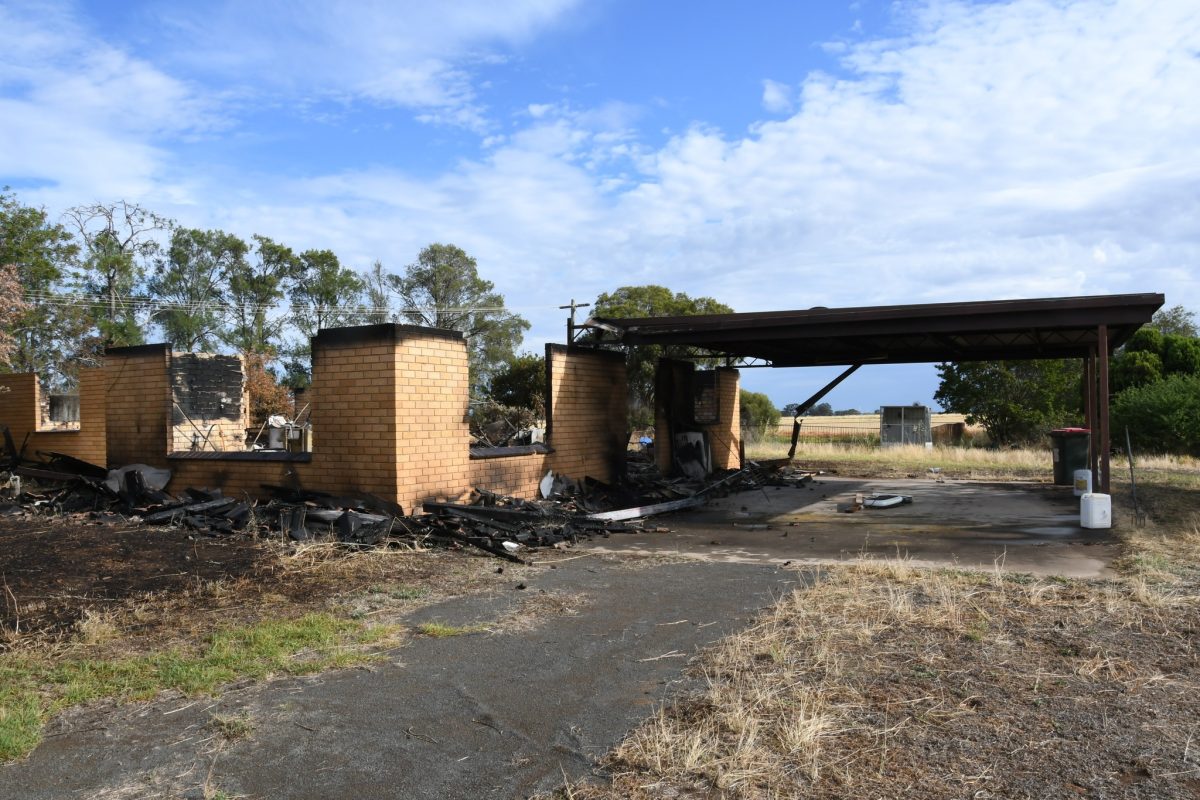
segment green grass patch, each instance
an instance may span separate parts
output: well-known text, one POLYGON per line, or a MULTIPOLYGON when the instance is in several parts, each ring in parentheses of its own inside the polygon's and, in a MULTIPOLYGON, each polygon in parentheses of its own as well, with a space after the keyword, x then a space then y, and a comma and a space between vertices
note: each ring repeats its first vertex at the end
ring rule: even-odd
POLYGON ((11 654, 0 657, 0 760, 8 761, 25 755, 39 743, 44 722, 51 714, 73 705, 108 698, 125 701, 151 698, 164 689, 175 689, 189 695, 213 693, 222 685, 242 678, 261 678, 274 674, 304 674, 361 663, 373 657, 360 646, 378 642, 395 631, 390 626, 370 626, 324 614, 310 614, 294 620, 273 620, 246 627, 222 630, 211 635, 197 653, 172 650, 125 658, 95 659, 72 657, 56 660, 46 656, 11 654))
POLYGON ((240 715, 212 715, 211 720, 211 726, 225 739, 229 741, 236 741, 248 738, 256 730, 253 722, 248 716, 240 715))
POLYGON ((417 631, 424 635, 437 638, 443 638, 475 633, 483 632, 487 630, 484 626, 455 626, 434 622, 429 623, 423 623, 417 626, 417 631))

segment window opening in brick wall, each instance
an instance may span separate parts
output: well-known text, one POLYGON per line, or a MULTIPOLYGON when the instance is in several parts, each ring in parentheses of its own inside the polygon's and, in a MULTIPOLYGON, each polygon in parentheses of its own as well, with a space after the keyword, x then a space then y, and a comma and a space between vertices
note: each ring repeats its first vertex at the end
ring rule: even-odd
POLYGON ((696 424, 703 425, 717 424, 720 420, 720 403, 717 384, 717 372, 712 370, 694 371, 691 376, 691 385, 693 405, 693 420, 696 424))
POLYGON ((39 411, 39 422, 37 430, 42 432, 65 431, 80 431, 80 397, 78 393, 50 393, 41 396, 41 407, 39 411))

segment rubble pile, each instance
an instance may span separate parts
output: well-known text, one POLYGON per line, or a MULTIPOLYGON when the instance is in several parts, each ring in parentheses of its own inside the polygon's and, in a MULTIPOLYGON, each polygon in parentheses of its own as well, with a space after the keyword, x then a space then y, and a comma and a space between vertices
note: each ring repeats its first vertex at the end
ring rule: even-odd
POLYGON ((366 493, 338 495, 292 487, 263 485, 273 499, 265 502, 225 495, 221 490, 187 487, 168 494, 171 471, 138 464, 110 470, 60 454, 48 453, 38 462, 11 453, 0 470, 0 514, 83 514, 92 519, 135 522, 147 525, 183 526, 205 536, 244 535, 342 543, 348 547, 473 547, 509 561, 525 563, 520 554, 537 548, 558 547, 595 537, 643 530, 642 521, 655 515, 702 505, 711 497, 780 483, 782 464, 754 464, 704 482, 690 479, 662 479, 654 469, 638 469, 617 487, 589 478, 576 482, 550 472, 540 483, 540 500, 523 500, 476 488, 469 503, 430 502, 409 514, 397 504, 366 493))

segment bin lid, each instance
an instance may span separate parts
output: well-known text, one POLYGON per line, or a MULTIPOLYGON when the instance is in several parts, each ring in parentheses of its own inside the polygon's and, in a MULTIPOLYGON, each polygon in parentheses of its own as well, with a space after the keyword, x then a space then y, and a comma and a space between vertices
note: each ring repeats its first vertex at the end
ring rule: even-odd
POLYGON ((1091 430, 1087 428, 1077 427, 1068 427, 1066 428, 1054 429, 1049 432, 1050 434, 1071 435, 1090 434, 1091 430))

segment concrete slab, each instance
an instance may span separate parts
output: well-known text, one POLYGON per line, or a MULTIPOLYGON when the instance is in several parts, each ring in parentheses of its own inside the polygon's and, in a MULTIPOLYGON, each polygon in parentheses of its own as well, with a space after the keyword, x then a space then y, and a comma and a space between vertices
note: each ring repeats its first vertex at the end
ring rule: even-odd
POLYGON ((864 557, 906 557, 916 564, 992 570, 999 562, 1006 570, 1073 577, 1106 577, 1113 574, 1110 565, 1119 552, 1112 532, 1084 530, 1079 524, 1079 505, 1070 488, 1042 484, 906 479, 854 479, 823 476, 805 487, 771 487, 721 498, 700 509, 659 517, 652 523, 671 531, 614 536, 581 546, 604 552, 660 553, 711 561, 759 563, 828 563, 864 557), (910 494, 913 503, 884 509, 867 509, 851 514, 837 512, 837 504, 849 502, 858 494, 910 494))

